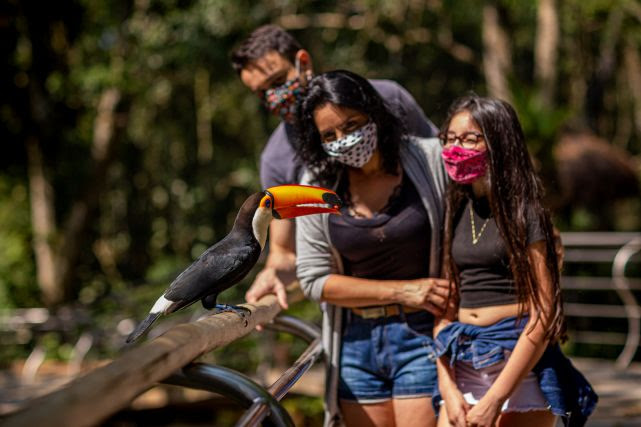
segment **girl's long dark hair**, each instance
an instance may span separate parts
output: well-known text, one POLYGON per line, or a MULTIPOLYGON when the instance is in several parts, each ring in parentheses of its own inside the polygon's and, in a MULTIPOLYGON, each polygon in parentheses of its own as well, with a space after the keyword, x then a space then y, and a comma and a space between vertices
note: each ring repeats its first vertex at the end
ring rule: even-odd
POLYGON ((377 126, 378 136, 378 145, 383 163, 383 169, 389 174, 398 174, 399 154, 399 144, 404 133, 404 128, 401 122, 390 110, 374 87, 364 78, 352 72, 343 70, 337 70, 317 75, 310 80, 305 94, 299 103, 298 112, 296 153, 309 168, 321 185, 331 186, 340 172, 346 166, 331 160, 322 148, 322 142, 313 115, 316 109, 328 103, 350 108, 366 114, 377 126))
MULTIPOLYGON (((500 100, 471 95, 456 99, 449 110, 441 131, 447 132, 451 120, 457 113, 468 112, 482 131, 488 151, 488 171, 490 186, 489 200, 491 211, 500 233, 506 245, 519 303, 521 307, 520 318, 525 307, 531 304, 536 312, 529 314, 544 322, 547 337, 553 340, 562 339, 565 332, 559 280, 559 270, 552 225, 549 213, 542 205, 543 187, 535 171, 525 143, 522 129, 515 111, 508 103, 500 100), (527 245, 528 229, 528 218, 538 221, 545 238, 546 250, 546 265, 552 281, 552 307, 545 310, 541 295, 541 290, 528 255, 527 245)), ((446 273, 459 288, 458 272, 452 256, 452 243, 454 226, 461 216, 471 189, 467 186, 451 182, 447 191, 444 252, 444 262, 446 273)))

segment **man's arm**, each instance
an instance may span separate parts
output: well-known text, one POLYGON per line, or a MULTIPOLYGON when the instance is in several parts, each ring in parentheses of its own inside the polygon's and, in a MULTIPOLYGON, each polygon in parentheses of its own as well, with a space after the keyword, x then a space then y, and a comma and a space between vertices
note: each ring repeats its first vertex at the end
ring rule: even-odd
POLYGON ((279 303, 283 309, 288 309, 286 290, 286 285, 292 282, 296 277, 296 258, 294 237, 295 239, 295 222, 292 220, 279 220, 273 219, 270 225, 269 250, 268 256, 264 267, 257 275, 249 290, 244 294, 247 302, 254 303, 266 294, 276 294, 279 303))
MULTIPOLYGON (((245 295, 247 302, 254 303, 263 296, 267 294, 275 294, 280 305, 284 309, 288 308, 286 293, 286 286, 296 278, 295 271, 295 220, 272 220, 270 224, 269 237, 269 248, 266 262, 264 267, 257 275, 253 283, 245 295)), ((298 182, 295 155, 285 124, 281 122, 269 139, 261 155, 260 162, 260 176, 262 188, 298 182)))

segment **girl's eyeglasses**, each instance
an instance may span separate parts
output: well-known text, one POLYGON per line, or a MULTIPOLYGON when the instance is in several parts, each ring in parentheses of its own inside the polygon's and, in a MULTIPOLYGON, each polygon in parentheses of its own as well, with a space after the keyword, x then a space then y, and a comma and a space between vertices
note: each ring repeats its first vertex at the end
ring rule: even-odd
POLYGON ((484 135, 476 132, 466 132, 458 136, 452 132, 447 133, 440 133, 438 136, 441 143, 445 147, 453 146, 458 143, 461 147, 468 149, 472 149, 476 148, 477 144, 483 140, 484 135))

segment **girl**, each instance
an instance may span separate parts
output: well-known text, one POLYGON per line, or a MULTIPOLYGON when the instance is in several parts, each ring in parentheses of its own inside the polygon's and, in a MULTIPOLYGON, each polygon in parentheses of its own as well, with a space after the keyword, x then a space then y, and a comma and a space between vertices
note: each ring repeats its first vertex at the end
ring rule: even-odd
POLYGON ((454 102, 442 129, 441 137, 445 167, 452 180, 447 195, 444 244, 445 276, 451 278, 454 286, 456 306, 437 322, 435 329, 436 339, 439 389, 445 403, 441 408, 439 426, 555 426, 555 415, 568 415, 572 425, 582 425, 595 406, 596 396, 587 382, 561 353, 557 341, 565 334, 558 269, 550 218, 541 203, 542 187, 531 162, 516 113, 508 103, 495 99, 467 96, 454 102))

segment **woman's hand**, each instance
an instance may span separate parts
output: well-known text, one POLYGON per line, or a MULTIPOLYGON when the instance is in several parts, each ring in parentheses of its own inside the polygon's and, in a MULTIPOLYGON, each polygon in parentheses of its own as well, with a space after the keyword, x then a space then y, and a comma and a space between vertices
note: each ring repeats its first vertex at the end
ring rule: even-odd
POLYGON ((494 427, 497 419, 500 414, 501 408, 503 404, 503 401, 494 398, 488 393, 475 405, 467 413, 466 420, 467 426, 476 427, 494 427))
POLYGON ((457 427, 466 427, 466 416, 471 407, 471 406, 465 399, 456 386, 451 388, 442 392, 448 419, 450 424, 451 425, 457 427))
POLYGON ((404 305, 424 309, 439 317, 444 313, 447 303, 450 285, 450 281, 445 279, 429 278, 411 280, 401 286, 398 297, 399 302, 404 305))

